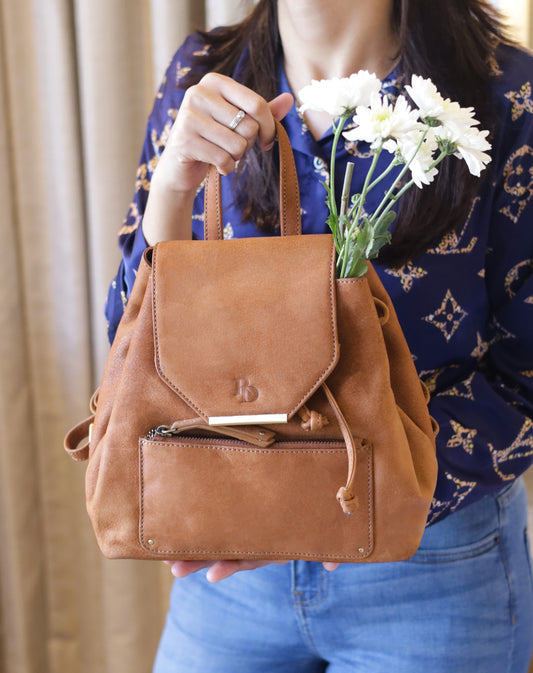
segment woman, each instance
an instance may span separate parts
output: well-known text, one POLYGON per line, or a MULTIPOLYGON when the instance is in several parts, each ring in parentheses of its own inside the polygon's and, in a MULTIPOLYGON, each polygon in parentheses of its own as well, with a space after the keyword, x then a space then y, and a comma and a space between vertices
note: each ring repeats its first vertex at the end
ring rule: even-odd
MULTIPOLYGON (((342 565, 295 562, 281 565, 238 561, 209 564, 183 562, 171 564, 175 581, 170 611, 154 669, 155 673, 209 671, 240 673, 249 671, 401 673, 471 671, 526 673, 533 643, 533 590, 526 538, 526 496, 520 475, 530 463, 533 450, 533 227, 533 107, 531 92, 532 57, 505 42, 498 19, 485 0, 373 0, 261 0, 248 19, 235 28, 190 37, 175 55, 156 99, 139 168, 136 195, 120 237, 124 260, 110 291, 107 308, 112 338, 132 285, 139 259, 147 244, 192 236, 201 237, 203 212, 201 185, 210 162, 224 175, 225 237, 275 235, 276 181, 272 169, 273 118, 282 119, 293 144, 301 188, 303 233, 325 233, 326 215, 322 185, 332 142, 331 118, 319 112, 298 113, 292 95, 313 79, 340 77, 365 68, 382 78, 384 92, 395 98, 413 73, 431 77, 443 95, 475 108, 482 128, 492 128, 492 164, 481 181, 474 181, 459 161, 449 161, 432 187, 410 193, 403 203, 391 244, 375 267, 393 300, 420 374, 433 391, 430 411, 442 427, 438 437, 439 479, 421 548, 410 561, 394 564, 342 565)), ((368 147, 346 143, 339 151, 337 174, 343 176, 342 162, 355 159, 354 191, 369 164, 368 147)))

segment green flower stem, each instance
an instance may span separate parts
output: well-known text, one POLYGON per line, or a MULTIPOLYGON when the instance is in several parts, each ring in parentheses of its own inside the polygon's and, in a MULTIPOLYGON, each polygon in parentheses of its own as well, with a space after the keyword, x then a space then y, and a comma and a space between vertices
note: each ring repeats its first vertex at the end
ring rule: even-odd
MULTIPOLYGON (((416 156, 422 145, 427 135, 429 129, 427 127, 422 135, 416 149, 410 158, 405 164, 395 180, 389 189, 373 214, 373 219, 378 219, 381 214, 381 211, 390 199, 395 199, 394 191, 401 180, 409 168, 410 165, 416 156)), ((398 198, 397 194, 395 198, 398 198)))
MULTIPOLYGON (((371 227, 375 227, 377 222, 391 210, 398 199, 411 188, 414 183, 412 179, 394 195, 394 190, 416 156, 427 134, 427 129, 421 139, 415 151, 400 173, 376 210, 368 221, 366 226, 371 227)), ((343 247, 342 255, 343 259, 340 277, 345 277, 347 264, 347 259, 346 242, 350 237, 354 235, 360 220, 361 212, 362 207, 366 198, 366 194, 391 170, 395 162, 394 158, 389 166, 375 181, 368 185, 369 178, 372 174, 381 150, 381 146, 375 156, 364 185, 357 213, 353 220, 353 223, 344 239, 345 243, 343 247)), ((450 152, 443 150, 434 162, 428 167, 428 172, 437 166, 450 152)))
POLYGON ((345 232, 343 245, 339 255, 342 260, 341 278, 345 277, 347 263, 348 261, 348 254, 347 242, 354 234, 359 223, 362 210, 368 191, 371 178, 382 150, 383 142, 381 142, 378 148, 374 152, 372 163, 367 173, 358 204, 357 212, 347 233, 345 232))
POLYGON ((338 222, 338 214, 335 196, 335 163, 337 147, 340 136, 344 128, 346 122, 353 112, 349 114, 341 115, 337 124, 333 121, 332 125, 334 132, 334 137, 332 146, 330 166, 330 180, 329 207, 330 213, 336 222, 338 222))
POLYGON ((392 169, 400 164, 399 160, 394 156, 389 165, 368 187, 368 191, 370 191, 390 173, 392 169))
MULTIPOLYGON (((357 213, 354 219, 355 225, 359 222, 363 206, 366 200, 366 196, 369 190, 369 186, 371 178, 373 174, 383 147, 383 140, 374 152, 374 156, 370 167, 367 173, 361 194, 358 206, 357 213)), ((351 230, 356 227, 352 226, 351 230)))
MULTIPOLYGON (((414 179, 412 179, 402 187, 397 194, 391 195, 390 199, 390 203, 384 208, 380 216, 384 215, 391 210, 397 200, 399 200, 408 190, 414 183, 414 179)), ((450 154, 446 151, 441 151, 440 155, 437 158, 430 166, 426 172, 430 171, 434 168, 439 165, 444 158, 450 154)), ((376 214, 379 207, 376 211, 372 216, 371 220, 374 221, 376 218, 376 214)))
MULTIPOLYGON (((342 263, 341 269, 340 278, 345 278, 347 264, 348 262, 348 257, 346 245, 346 240, 345 238, 345 243, 343 247, 342 263)), ((352 231, 353 227, 349 230, 352 231)))
MULTIPOLYGON (((376 186, 390 173, 392 169, 399 165, 400 163, 396 157, 393 157, 388 167, 368 186, 367 192, 369 192, 376 186)), ((347 215, 350 220, 353 216, 353 214, 357 207, 357 203, 352 206, 347 215)))
MULTIPOLYGON (((343 189, 341 199, 341 207, 340 216, 342 217, 347 215, 349 199, 350 195, 350 190, 352 179, 354 167, 354 162, 348 162, 346 166, 345 174, 344 178, 343 189)), ((341 235, 342 233, 342 226, 341 228, 341 235)))
POLYGON ((454 152, 450 152, 442 149, 440 154, 437 158, 430 166, 428 170, 429 171, 436 167, 440 164, 442 160, 454 152))

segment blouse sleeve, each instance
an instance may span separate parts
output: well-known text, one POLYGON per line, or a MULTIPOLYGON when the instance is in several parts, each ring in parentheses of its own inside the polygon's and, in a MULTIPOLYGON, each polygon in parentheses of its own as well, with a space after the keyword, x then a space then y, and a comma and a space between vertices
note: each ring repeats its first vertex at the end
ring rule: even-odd
POLYGON ((136 177, 134 196, 118 235, 118 241, 122 254, 122 259, 116 276, 113 280, 109 289, 105 311, 108 324, 108 339, 112 342, 133 286, 139 264, 147 245, 142 230, 142 221, 146 206, 152 176, 165 146, 172 126, 186 90, 181 84, 184 77, 190 73, 193 53, 203 49, 203 43, 197 34, 190 35, 171 60, 157 94, 148 120, 145 137, 136 177))
POLYGON ((488 332, 478 344, 478 367, 474 373, 436 392, 430 404, 430 411, 440 425, 438 444, 440 473, 429 522, 433 522, 460 507, 502 487, 516 478, 528 468, 533 459, 533 105, 531 94, 531 83, 527 83, 516 91, 510 90, 504 93, 507 121, 494 155, 500 157, 495 168, 490 225, 486 254, 485 281, 490 302, 491 319, 488 332))

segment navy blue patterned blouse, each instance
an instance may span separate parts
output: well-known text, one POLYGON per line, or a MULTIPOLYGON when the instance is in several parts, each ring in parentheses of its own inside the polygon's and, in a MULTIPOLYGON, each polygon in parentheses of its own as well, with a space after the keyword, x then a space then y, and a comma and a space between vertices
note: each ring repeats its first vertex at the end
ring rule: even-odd
MULTIPOLYGON (((490 178, 482 180, 467 222, 422 255, 398 269, 375 266, 394 303, 420 376, 432 392, 430 411, 441 427, 437 440, 439 477, 429 518, 429 524, 503 486, 521 474, 533 460, 533 103, 532 94, 533 56, 522 50, 501 46, 494 62, 494 102, 501 125, 493 142, 490 178)), ((206 48, 198 35, 190 36, 172 59, 150 115, 132 203, 118 238, 124 259, 110 288, 106 310, 112 341, 146 244, 141 226, 152 174, 164 147, 185 91, 179 84, 191 68, 191 55, 206 48)), ((291 140, 300 182, 303 233, 327 233, 325 191, 320 182, 326 178, 333 136, 331 131, 316 141, 294 106, 283 122, 291 140)), ((233 199, 230 176, 223 179, 224 233, 226 238, 260 236, 251 222, 243 222, 233 199)), ((345 161, 355 159, 353 190, 359 191, 371 157, 368 144, 347 142, 339 148, 337 174, 342 181, 345 161)), ((195 201, 192 227, 194 237, 203 237, 203 188, 195 201)), ((395 71, 384 82, 384 90, 393 98, 402 90, 403 82, 395 71)), ((278 80, 279 92, 290 91, 281 63, 278 80)))

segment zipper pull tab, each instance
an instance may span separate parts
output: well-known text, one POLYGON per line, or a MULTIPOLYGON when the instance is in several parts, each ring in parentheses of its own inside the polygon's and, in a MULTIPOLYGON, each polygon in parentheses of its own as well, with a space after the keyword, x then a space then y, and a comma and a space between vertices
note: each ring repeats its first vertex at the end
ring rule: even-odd
POLYGON ((176 435, 192 430, 196 430, 212 434, 225 436, 249 443, 261 447, 267 447, 273 444, 276 439, 276 433, 268 428, 257 426, 233 426, 229 425, 211 426, 197 419, 175 422, 169 429, 176 435))
POLYGON ((146 439, 151 440, 158 436, 165 437, 173 437, 176 433, 170 426, 161 425, 156 428, 151 429, 146 435, 146 439))

